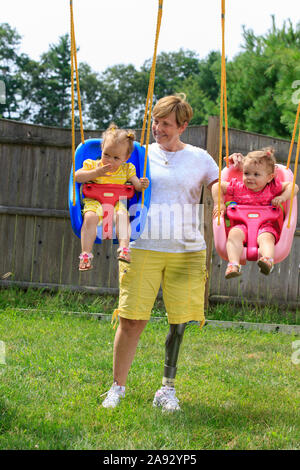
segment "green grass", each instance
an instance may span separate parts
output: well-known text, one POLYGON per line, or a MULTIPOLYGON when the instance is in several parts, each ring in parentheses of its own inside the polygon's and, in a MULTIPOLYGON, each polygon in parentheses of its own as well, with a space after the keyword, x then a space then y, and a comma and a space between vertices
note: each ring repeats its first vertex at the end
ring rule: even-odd
MULTIPOLYGON (((92 294, 67 291, 52 292, 48 290, 36 289, 23 290, 16 288, 10 288, 0 290, 0 309, 5 309, 9 307, 28 309, 37 309, 50 312, 78 312, 101 313, 111 315, 114 310, 117 307, 118 297, 110 295, 104 295, 100 296, 92 294)), ((284 310, 279 306, 267 306, 263 307, 250 305, 245 300, 240 307, 228 303, 215 305, 210 306, 206 315, 207 319, 229 321, 240 321, 289 324, 300 325, 300 308, 296 310, 284 310)), ((152 313, 153 317, 166 317, 163 301, 159 299, 155 303, 152 313)))
POLYGON ((300 325, 300 308, 295 310, 289 310, 277 305, 267 306, 252 305, 245 302, 240 306, 234 306, 230 303, 214 305, 210 306, 206 316, 210 319, 226 321, 236 321, 260 323, 291 324, 289 325, 300 325))
MULTIPOLYGON (((71 315, 55 312, 52 301, 58 308, 68 306, 75 311, 91 311, 91 304, 98 310, 100 300, 79 301, 71 296, 62 300, 59 294, 50 297, 45 292, 35 299, 36 311, 17 310, 31 307, 18 292, 1 291, 0 336, 6 347, 6 364, 0 365, 0 449, 145 449, 149 450, 170 449, 300 449, 299 390, 300 366, 292 362, 292 343, 298 337, 257 331, 223 330, 207 326, 200 331, 196 324, 188 325, 182 346, 177 377, 177 393, 183 412, 167 415, 152 407, 153 394, 161 383, 164 354, 164 342, 168 327, 165 320, 149 323, 141 338, 133 365, 128 379, 126 396, 117 409, 108 410, 101 407, 102 396, 111 385, 113 339, 115 333, 109 322, 84 315, 71 315), (10 294, 12 303, 19 304, 8 307, 6 303, 10 294)), ((111 299, 106 311, 111 312, 115 299, 111 299)), ((35 294, 31 293, 31 303, 35 294)))

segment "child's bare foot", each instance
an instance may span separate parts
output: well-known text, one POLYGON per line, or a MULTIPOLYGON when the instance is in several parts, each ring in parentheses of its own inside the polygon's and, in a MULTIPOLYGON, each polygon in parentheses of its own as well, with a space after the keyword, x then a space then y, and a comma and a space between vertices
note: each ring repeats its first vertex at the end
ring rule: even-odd
POLYGON ((270 274, 273 270, 274 266, 274 260, 271 258, 265 257, 261 257, 257 262, 258 265, 260 269, 260 272, 266 275, 270 274))
POLYGON ((117 249, 118 255, 118 260, 127 262, 128 263, 132 262, 131 261, 130 254, 130 249, 127 247, 121 247, 117 249))
POLYGON ((225 278, 228 279, 240 276, 241 274, 241 266, 239 263, 235 262, 229 262, 225 273, 225 278))

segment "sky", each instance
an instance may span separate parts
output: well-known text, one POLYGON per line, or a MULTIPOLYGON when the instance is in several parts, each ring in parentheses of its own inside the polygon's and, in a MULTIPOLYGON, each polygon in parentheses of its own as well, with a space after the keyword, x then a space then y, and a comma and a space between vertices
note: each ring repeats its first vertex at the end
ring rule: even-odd
MULTIPOLYGON (((158 0, 73 0, 76 44, 79 48, 78 61, 88 63, 95 72, 101 72, 111 66, 118 64, 133 64, 138 70, 143 63, 153 55, 158 5, 158 0)), ((205 58, 211 50, 221 50, 221 0, 164 0, 162 22, 158 45, 158 53, 178 51, 180 48, 196 52, 200 58, 205 58)), ((56 44, 60 36, 70 32, 70 13, 69 0, 0 0, 0 23, 6 23, 15 28, 22 37, 20 51, 29 55, 33 60, 38 60, 41 54, 49 49, 49 44, 56 44)), ((274 14, 277 26, 282 26, 284 20, 290 19, 294 26, 300 21, 299 0, 226 0, 225 31, 225 55, 231 60, 241 49, 243 24, 257 35, 266 33, 271 26, 271 15, 274 14)))

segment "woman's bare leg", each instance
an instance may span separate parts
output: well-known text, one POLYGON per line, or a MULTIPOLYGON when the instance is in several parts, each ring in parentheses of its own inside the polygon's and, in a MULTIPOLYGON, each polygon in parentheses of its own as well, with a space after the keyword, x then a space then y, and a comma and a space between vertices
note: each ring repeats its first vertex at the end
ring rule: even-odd
POLYGON ((113 369, 114 382, 121 386, 125 386, 128 374, 135 355, 136 349, 140 336, 144 329, 148 321, 146 320, 131 320, 120 317, 120 322, 115 337, 114 346, 113 369))

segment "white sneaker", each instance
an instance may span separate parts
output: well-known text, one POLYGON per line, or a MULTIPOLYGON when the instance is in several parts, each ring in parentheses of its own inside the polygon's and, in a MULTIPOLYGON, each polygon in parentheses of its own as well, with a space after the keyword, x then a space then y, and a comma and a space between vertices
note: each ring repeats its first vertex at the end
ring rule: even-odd
POLYGON ((105 399, 102 403, 102 406, 106 408, 115 408, 119 403, 121 398, 125 397, 125 387, 120 386, 116 384, 113 384, 109 391, 108 390, 107 395, 105 399))
POLYGON ((154 397, 153 404, 153 406, 157 407, 160 406, 162 407, 163 411, 167 411, 171 412, 180 410, 179 402, 175 394, 175 388, 166 386, 162 386, 156 393, 154 397))

